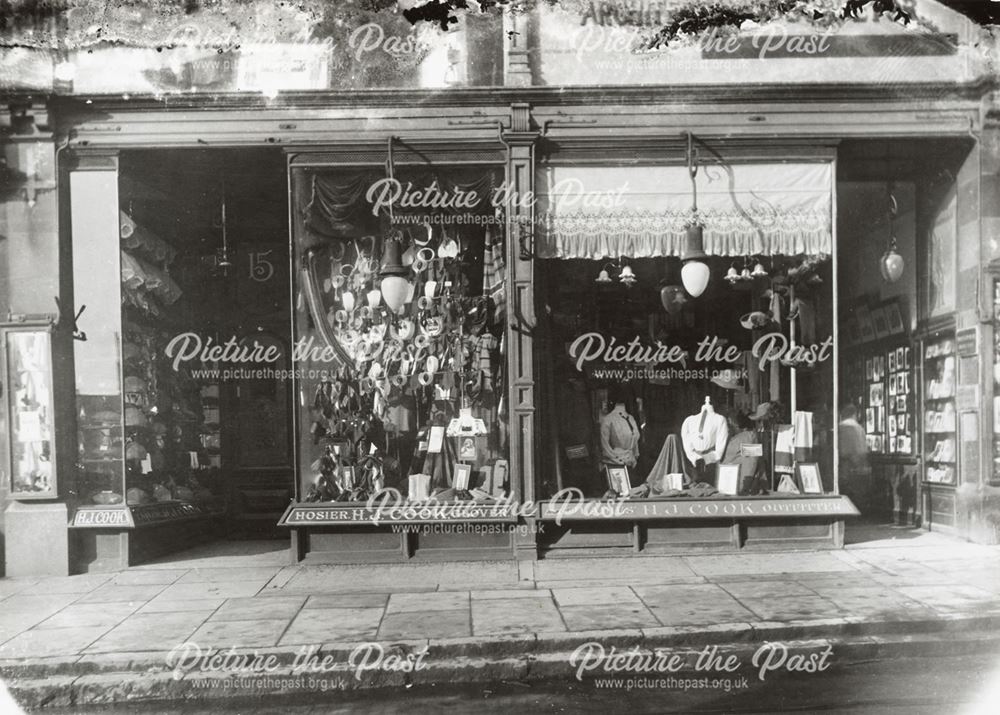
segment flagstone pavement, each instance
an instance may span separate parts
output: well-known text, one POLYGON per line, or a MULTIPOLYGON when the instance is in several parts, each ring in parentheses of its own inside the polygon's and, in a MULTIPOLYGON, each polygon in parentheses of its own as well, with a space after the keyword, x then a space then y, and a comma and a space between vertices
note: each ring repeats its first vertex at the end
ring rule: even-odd
POLYGON ((518 581, 516 566, 501 561, 452 564, 287 565, 286 545, 280 543, 232 544, 221 556, 204 549, 122 572, 36 579, 0 579, 0 662, 55 656, 87 658, 142 651, 162 651, 188 641, 204 648, 247 648, 428 639, 587 633, 604 630, 642 630, 676 626, 749 627, 763 623, 799 623, 835 619, 922 620, 1000 614, 1000 547, 980 546, 920 532, 905 539, 884 538, 834 551, 543 560, 536 564, 534 581, 518 581))

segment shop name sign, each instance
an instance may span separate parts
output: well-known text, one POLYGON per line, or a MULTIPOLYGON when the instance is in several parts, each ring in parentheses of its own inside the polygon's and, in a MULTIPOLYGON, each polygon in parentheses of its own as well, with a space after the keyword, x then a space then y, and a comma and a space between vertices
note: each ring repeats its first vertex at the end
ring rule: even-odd
MULTIPOLYGON (((582 371, 585 364, 596 361, 607 364, 644 363, 678 363, 685 365, 690 352, 677 345, 667 345, 660 341, 645 343, 637 336, 628 342, 620 342, 613 336, 608 338, 595 331, 578 336, 569 347, 569 356, 575 360, 577 370, 582 371)), ((806 345, 797 344, 779 331, 763 335, 752 346, 751 353, 759 362, 760 369, 777 360, 790 365, 811 365, 828 360, 832 356, 833 338, 828 336, 822 343, 806 345)), ((698 343, 693 359, 697 362, 719 362, 735 364, 743 360, 743 351, 735 345, 728 345, 717 336, 707 336, 698 343)))
POLYGON ((516 511, 514 505, 502 502, 494 504, 481 504, 470 502, 453 502, 403 503, 388 507, 370 507, 370 503, 363 505, 290 506, 278 525, 293 526, 302 526, 326 524, 376 526, 382 523, 393 524, 416 524, 444 522, 496 523, 516 521, 516 511))
POLYGON ((85 528, 132 528, 134 524, 129 509, 122 507, 109 507, 105 508, 79 508, 75 514, 72 523, 72 527, 85 528))
POLYGON ((697 518, 772 519, 792 517, 853 516, 860 512, 843 496, 828 497, 784 498, 723 498, 701 499, 625 500, 604 502, 588 502, 588 508, 580 508, 579 500, 574 495, 561 493, 551 500, 540 504, 539 518, 556 521, 624 519, 640 520, 697 518))

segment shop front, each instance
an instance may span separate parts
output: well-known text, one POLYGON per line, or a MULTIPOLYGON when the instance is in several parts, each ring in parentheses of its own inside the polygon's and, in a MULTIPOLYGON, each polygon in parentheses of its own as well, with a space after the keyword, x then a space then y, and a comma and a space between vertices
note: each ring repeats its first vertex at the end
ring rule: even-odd
MULTIPOLYGON (((526 578, 538 558, 839 547, 858 512, 988 540, 994 416, 979 409, 993 396, 994 295, 980 271, 996 251, 986 238, 986 164, 995 153, 982 82, 964 55, 916 53, 929 80, 902 84, 892 97, 866 82, 833 84, 835 73, 862 60, 840 55, 822 65, 830 83, 803 80, 802 58, 727 58, 686 48, 665 56, 705 71, 729 67, 732 77, 705 85, 696 73, 674 83, 671 66, 648 66, 654 75, 564 76, 567 14, 542 8, 533 31, 519 15, 470 29, 444 65, 426 59, 361 96, 332 86, 247 91, 245 71, 211 94, 191 86, 170 97, 73 92, 50 100, 52 176, 57 310, 7 299, 13 319, 4 338, 9 422, 22 431, 12 437, 11 529, 53 528, 58 505, 74 571, 116 569, 219 538, 287 539, 291 562, 517 559, 526 578)), ((601 50, 627 63, 640 60, 612 44, 601 50)))

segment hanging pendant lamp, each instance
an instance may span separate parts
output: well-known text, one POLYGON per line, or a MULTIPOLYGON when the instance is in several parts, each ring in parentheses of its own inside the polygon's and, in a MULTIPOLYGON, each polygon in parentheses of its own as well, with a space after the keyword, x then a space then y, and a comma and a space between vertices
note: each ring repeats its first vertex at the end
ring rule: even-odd
POLYGON ((889 185, 889 197, 888 220, 890 237, 886 252, 882 255, 879 265, 880 272, 884 280, 889 283, 894 283, 899 280, 905 270, 905 262, 902 256, 897 252, 897 242, 894 230, 894 220, 898 213, 898 205, 889 185))
POLYGON ((687 142, 687 163, 692 185, 692 205, 691 214, 685 225, 686 237, 685 250, 681 257, 682 263, 681 277, 685 289, 691 296, 696 298, 703 294, 708 284, 710 277, 710 271, 708 266, 704 261, 706 255, 704 251, 703 231, 704 225, 697 211, 697 191, 696 176, 698 170, 693 142, 693 136, 690 132, 686 132, 687 142))
MULTIPOLYGON (((414 288, 406 277, 410 271, 402 262, 401 253, 402 232, 397 229, 392 229, 387 236, 384 244, 383 253, 379 274, 381 278, 380 285, 381 296, 393 314, 399 314, 407 301, 414 294, 414 288)), ((393 152, 394 137, 389 136, 386 168, 389 180, 394 179, 393 152)), ((389 209, 390 227, 394 220, 392 205, 390 202, 389 209)))

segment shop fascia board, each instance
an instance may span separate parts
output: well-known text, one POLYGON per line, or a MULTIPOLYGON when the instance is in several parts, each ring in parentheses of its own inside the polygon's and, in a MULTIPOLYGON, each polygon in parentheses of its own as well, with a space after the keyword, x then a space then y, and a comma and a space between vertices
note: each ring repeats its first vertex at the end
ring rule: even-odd
POLYGON ((146 109, 119 106, 75 108, 59 116, 59 127, 73 145, 152 146, 272 146, 276 147, 329 144, 351 146, 378 144, 384 159, 385 143, 390 135, 400 137, 410 146, 441 144, 499 144, 499 128, 510 123, 510 106, 484 108, 474 111, 458 108, 447 111, 416 106, 382 111, 360 105, 349 109, 329 110, 284 108, 205 111, 183 111, 162 107, 146 109))
MULTIPOLYGON (((562 149, 621 150, 630 146, 646 151, 692 129, 701 139, 738 137, 776 145, 788 139, 832 142, 849 137, 881 138, 967 136, 981 130, 979 106, 891 110, 860 107, 853 109, 840 105, 806 112, 750 113, 744 117, 720 114, 683 114, 658 108, 627 114, 575 112, 571 120, 566 112, 546 116, 544 108, 535 116, 547 130, 542 137, 562 149)), ((449 153, 497 146, 499 120, 477 121, 475 116, 435 122, 394 116, 371 122, 350 118, 312 120, 302 115, 279 117, 216 115, 209 121, 164 113, 154 117, 141 113, 129 113, 93 121, 82 121, 64 125, 72 147, 211 147, 270 146, 302 151, 330 146, 383 145, 390 135, 404 137, 408 144, 429 153, 451 148, 449 153)), ((360 164, 383 163, 365 159, 360 164)))
POLYGON ((978 126, 982 95, 990 88, 980 83, 973 85, 896 86, 897 95, 867 86, 807 87, 703 88, 532 88, 514 92, 505 89, 432 92, 282 94, 270 103, 249 95, 153 98, 129 97, 57 98, 53 103, 61 133, 71 137, 71 143, 130 146, 200 146, 291 145, 383 141, 390 132, 413 141, 495 141, 499 122, 509 123, 511 103, 529 102, 536 125, 550 134, 587 136, 597 132, 651 135, 678 132, 695 127, 701 135, 792 136, 933 136, 970 131, 970 112, 974 129, 978 126))
POLYGON ((697 108, 680 111, 660 105, 630 106, 627 112, 618 107, 598 105, 568 109, 565 105, 533 107, 533 117, 547 140, 566 146, 596 142, 613 143, 647 143, 655 138, 674 139, 687 131, 694 131, 700 138, 737 136, 761 139, 796 137, 809 138, 960 136, 981 129, 981 110, 978 100, 966 101, 857 103, 853 105, 839 102, 807 104, 788 102, 783 105, 719 105, 709 110, 697 108))

